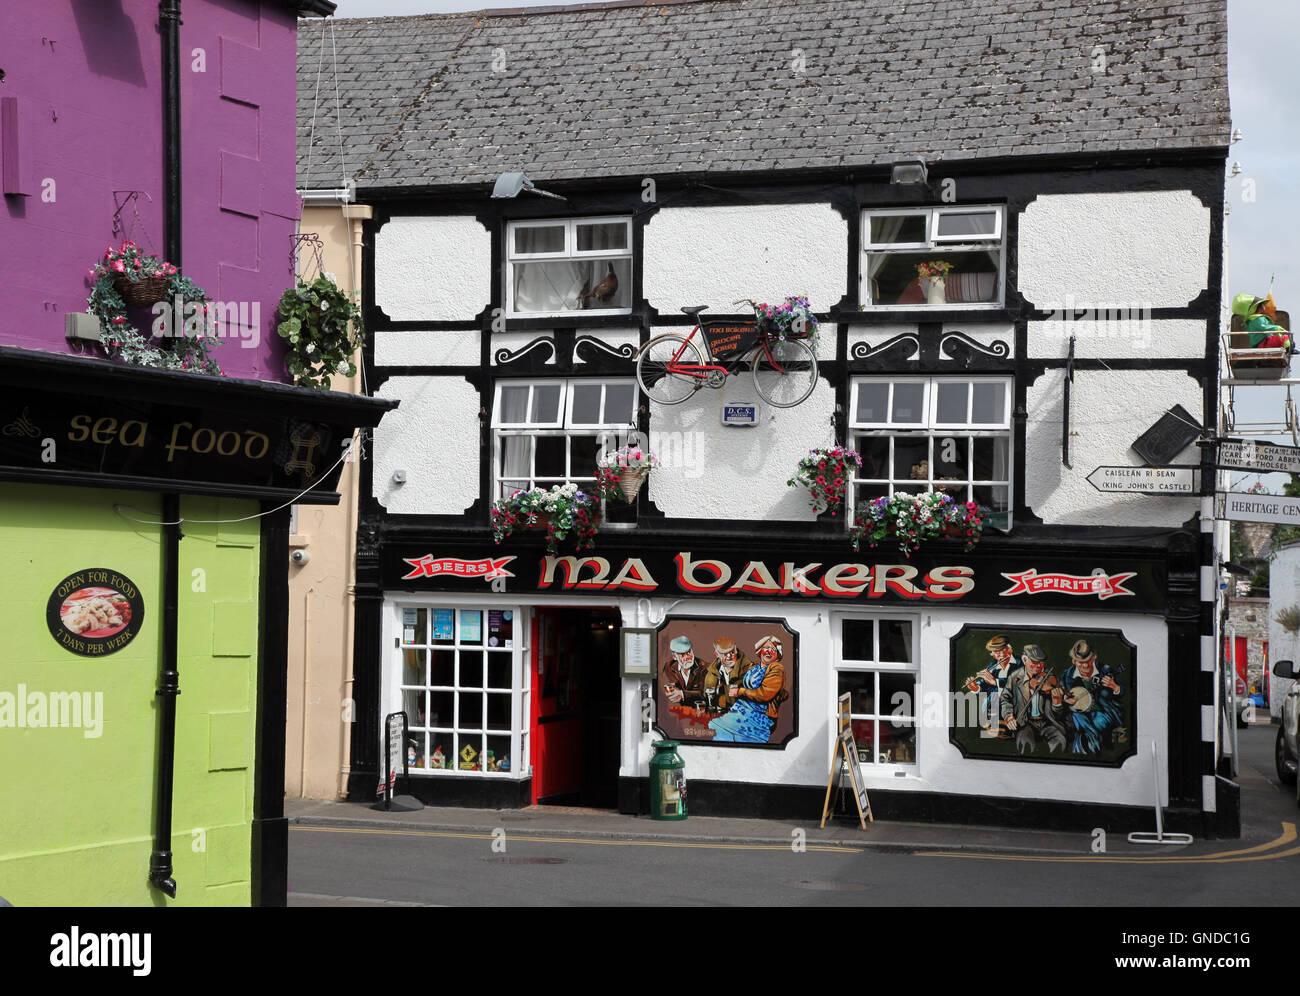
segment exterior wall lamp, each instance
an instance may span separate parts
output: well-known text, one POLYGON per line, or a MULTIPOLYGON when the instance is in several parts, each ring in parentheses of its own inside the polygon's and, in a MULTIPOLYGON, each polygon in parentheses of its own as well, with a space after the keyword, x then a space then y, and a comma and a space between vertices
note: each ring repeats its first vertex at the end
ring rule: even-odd
POLYGON ((537 189, 523 172, 507 172, 501 174, 496 181, 491 196, 495 199, 515 198, 523 189, 539 195, 551 198, 565 200, 565 196, 537 189))
POLYGON ((928 173, 925 163, 919 159, 901 161, 893 165, 891 173, 890 184, 895 185, 925 185, 928 181, 928 173))

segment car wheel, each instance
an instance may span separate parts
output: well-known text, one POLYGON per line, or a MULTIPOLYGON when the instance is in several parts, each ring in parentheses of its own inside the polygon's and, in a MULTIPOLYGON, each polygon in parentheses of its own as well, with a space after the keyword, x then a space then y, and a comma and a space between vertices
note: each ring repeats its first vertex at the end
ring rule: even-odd
POLYGON ((1278 776, 1284 785, 1296 784, 1297 779, 1297 760, 1289 756, 1283 732, 1279 728, 1275 748, 1275 763, 1278 776))

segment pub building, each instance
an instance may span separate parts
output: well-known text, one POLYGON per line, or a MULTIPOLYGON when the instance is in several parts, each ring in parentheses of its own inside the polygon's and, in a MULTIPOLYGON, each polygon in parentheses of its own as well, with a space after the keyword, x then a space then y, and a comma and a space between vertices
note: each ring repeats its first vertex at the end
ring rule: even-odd
MULTIPOLYGON (((826 789, 844 692, 875 817, 1108 830, 1152 829, 1156 763, 1168 827, 1204 835, 1237 833, 1237 787, 1217 777, 1201 714, 1213 701, 1210 513, 1184 469, 1162 486, 1089 481, 1100 467, 1209 467, 1194 440, 1215 415, 1227 118, 1225 9, 1156 2, 1141 23, 1102 11, 1081 35, 1069 2, 986 4, 980 37, 921 3, 886 18, 867 0, 818 5, 740 0, 349 20, 335 25, 340 77, 352 80, 341 128, 358 200, 374 208, 364 236, 367 383, 401 406, 383 417, 361 470, 349 797, 372 800, 384 765, 384 716, 404 711, 410 791, 428 803, 496 807, 573 803, 645 814, 653 741, 680 741, 691 814, 817 818, 826 789), (659 334, 691 335, 697 318, 734 328, 754 316, 737 300, 777 305, 804 297, 817 320, 815 382, 800 404, 768 404, 744 361, 732 374, 664 403, 638 383, 637 352, 659 334), (516 492, 567 484, 594 491, 598 456, 628 442, 659 458, 631 506, 606 497, 593 548, 576 551, 573 534, 548 555, 544 532, 520 528, 494 542, 492 505, 516 492), (980 538, 926 538, 905 554, 896 534, 854 549, 850 529, 881 497, 940 494, 979 507, 980 538), (817 513, 805 488, 786 485, 811 449, 854 448, 846 508, 817 513), (1177 73, 1164 53, 1186 50, 1177 73)), ((303 61, 314 64, 321 38, 304 36, 303 61)))
MULTIPOLYGON (((281 293, 293 284, 292 245, 297 210, 291 149, 278 137, 294 113, 293 65, 299 15, 330 13, 334 4, 199 0, 125 0, 102 12, 34 1, 0 7, 0 32, 9 40, 0 110, 5 213, 0 264, 0 587, 7 623, 0 659, 0 794, 7 802, 0 842, 0 896, 12 906, 284 906, 287 898, 288 823, 284 815, 284 749, 290 519, 293 505, 334 504, 346 444, 377 422, 393 403, 288 385, 273 316, 281 293), (96 318, 87 312, 87 269, 126 240, 165 259, 217 301, 243 307, 249 323, 214 347, 225 377, 106 358, 96 318), (70 156, 67 150, 89 148, 105 154, 70 156)), ((153 341, 157 363, 180 345, 153 341)), ((128 320, 145 323, 150 312, 132 308, 128 320)))

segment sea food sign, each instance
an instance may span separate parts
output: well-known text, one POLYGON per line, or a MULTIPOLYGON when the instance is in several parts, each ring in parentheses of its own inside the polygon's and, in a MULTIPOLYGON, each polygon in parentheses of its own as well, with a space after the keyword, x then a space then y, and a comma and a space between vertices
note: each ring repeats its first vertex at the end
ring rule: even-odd
POLYGON ((757 560, 687 551, 620 557, 597 555, 546 555, 529 561, 514 555, 484 557, 484 549, 444 547, 426 551, 397 550, 385 554, 385 585, 398 588, 467 591, 486 588, 494 592, 615 593, 782 599, 815 597, 835 600, 878 599, 939 603, 961 600, 1001 606, 1029 599, 1037 606, 1084 609, 1159 611, 1165 599, 1163 572, 1152 564, 1126 570, 1074 562, 1035 566, 1003 563, 984 569, 919 557, 908 563, 808 560, 775 553, 757 560))
POLYGON ((128 484, 140 479, 184 481, 188 492, 203 492, 207 483, 227 492, 231 486, 266 491, 300 490, 309 486, 333 490, 342 444, 350 435, 346 428, 315 420, 269 416, 250 409, 237 411, 202 409, 122 398, 69 399, 14 388, 0 397, 0 471, 7 468, 115 477, 128 484))

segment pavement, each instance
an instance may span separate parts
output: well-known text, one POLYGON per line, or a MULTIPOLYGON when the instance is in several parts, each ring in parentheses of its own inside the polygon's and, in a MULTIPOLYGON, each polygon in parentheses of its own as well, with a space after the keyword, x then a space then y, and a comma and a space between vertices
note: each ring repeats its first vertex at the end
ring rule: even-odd
MULTIPOLYGON (((839 816, 820 828, 816 822, 692 816, 681 821, 663 821, 606 810, 575 807, 533 806, 515 810, 501 810, 430 806, 409 812, 375 810, 369 804, 287 798, 284 809, 291 825, 364 829, 380 832, 416 832, 489 837, 495 833, 534 838, 643 841, 649 844, 677 842, 790 847, 801 830, 803 844, 901 853, 935 851, 1019 855, 1089 854, 1093 842, 1089 833, 950 824, 877 821, 860 830, 855 818, 839 816)), ((1294 801, 1287 802, 1274 784, 1270 785, 1247 765, 1242 789, 1263 789, 1265 812, 1243 800, 1246 815, 1262 817, 1257 825, 1245 818, 1240 841, 1196 840, 1186 847, 1134 845, 1118 834, 1106 841, 1109 854, 1148 854, 1220 850, 1273 839, 1281 828, 1278 818, 1295 820, 1294 801)), ((1272 734, 1261 730, 1251 740, 1260 739, 1258 767, 1266 767, 1272 734)), ((1265 717, 1256 726, 1272 726, 1265 717)))

